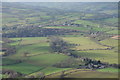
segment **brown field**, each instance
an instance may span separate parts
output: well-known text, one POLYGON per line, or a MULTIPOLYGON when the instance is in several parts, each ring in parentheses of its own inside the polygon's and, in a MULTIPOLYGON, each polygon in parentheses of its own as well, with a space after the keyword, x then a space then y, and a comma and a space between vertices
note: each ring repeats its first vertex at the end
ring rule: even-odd
POLYGON ((116 39, 120 39, 120 35, 115 36, 111 37, 111 38, 116 39))

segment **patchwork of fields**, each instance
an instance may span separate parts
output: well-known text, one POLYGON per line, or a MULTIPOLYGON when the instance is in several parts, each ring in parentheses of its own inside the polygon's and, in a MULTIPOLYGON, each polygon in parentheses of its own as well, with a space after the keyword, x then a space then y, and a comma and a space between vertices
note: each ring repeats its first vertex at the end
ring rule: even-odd
POLYGON ((0 49, 0 56, 2 56, 2 60, 0 60, 1 64, 0 65, 0 70, 4 70, 0 73, 0 77, 7 78, 15 78, 19 76, 27 78, 40 78, 44 77, 51 78, 104 78, 118 78, 118 72, 120 72, 118 68, 120 66, 118 62, 118 55, 119 51, 118 49, 119 43, 118 45, 119 37, 120 33, 117 33, 120 31, 118 28, 118 3, 113 2, 109 3, 71 3, 33 3, 7 3, 3 2, 2 10, 3 10, 1 14, 3 18, 2 23, 2 30, 1 32, 2 36, 2 40, 0 40, 0 44, 2 44, 2 49, 0 49))
MULTIPOLYGON (((63 54, 58 54, 52 51, 50 47, 50 45, 49 38, 45 37, 24 37, 22 38, 9 38, 14 42, 9 43, 9 45, 14 46, 15 46, 17 51, 16 54, 11 55, 3 59, 3 63, 4 63, 3 69, 13 70, 20 73, 25 74, 29 76, 32 75, 36 75, 42 72, 43 73, 46 75, 51 75, 48 77, 60 77, 61 73, 61 71, 66 71, 70 72, 68 71, 75 68, 61 68, 53 67, 53 65, 60 62, 65 61, 71 57, 63 54), (23 62, 18 63, 15 61, 19 60, 23 62), (57 73, 58 74, 53 74, 53 73, 57 73), (27 55, 24 54, 27 53, 27 55)), ((80 34, 83 34, 81 33, 73 33, 72 35, 68 34, 69 35, 60 35, 61 38, 69 44, 71 44, 70 47, 70 49, 74 50, 73 53, 74 54, 83 58, 89 58, 95 60, 99 60, 106 63, 113 64, 118 64, 118 51, 117 53, 118 45, 118 41, 117 39, 109 38, 96 42, 89 37, 80 34), (113 46, 113 49, 109 49, 112 48, 113 46)), ((83 70, 76 72, 72 71, 72 73, 65 76, 66 77, 84 78, 84 77, 88 78, 99 77, 100 75, 104 78, 105 77, 114 78, 112 77, 117 77, 117 73, 116 70, 113 70, 113 72, 108 72, 112 69, 108 68, 106 69, 94 71, 88 70, 90 71, 83 70), (85 74, 86 76, 83 75, 85 74), (94 75, 95 74, 97 75, 94 75)), ((111 29, 115 29, 116 28, 111 28, 107 27, 103 28, 96 27, 100 25, 98 25, 88 21, 76 21, 75 23, 79 24, 83 24, 85 23, 89 25, 93 25, 94 24, 94 27, 92 27, 92 32, 93 31, 102 31, 107 33, 108 34, 117 34, 116 31, 116 30, 111 31, 111 29)), ((64 26, 48 26, 43 28, 50 28, 65 29, 76 30, 86 32, 88 32, 91 28, 83 27, 64 26)), ((8 75, 3 75, 3 77, 6 77, 8 75)), ((4 54, 4 52, 1 52, 1 54, 4 54)))
POLYGON ((3 65, 4 63, 3 69, 13 70, 19 72, 23 74, 28 74, 26 75, 30 74, 44 72, 46 74, 51 74, 52 72, 56 72, 69 69, 71 68, 58 68, 52 67, 52 65, 58 62, 65 60, 69 58, 70 57, 62 54, 57 54, 50 51, 49 43, 47 42, 47 38, 43 37, 31 37, 29 38, 22 38, 22 41, 21 38, 11 38, 11 40, 15 41, 9 44, 16 47, 17 49, 17 53, 13 55, 9 56, 5 58, 3 58, 3 65), (24 56, 25 51, 26 52, 30 53, 26 56, 28 57, 24 56), (18 60, 22 60, 22 62, 18 63, 15 62, 18 60))
MULTIPOLYGON (((34 75, 41 72, 45 73, 47 75, 57 72, 61 72, 60 71, 72 69, 73 68, 59 68, 53 67, 51 66, 59 62, 69 59, 70 57, 66 55, 62 54, 57 54, 53 52, 52 52, 50 47, 48 38, 44 37, 30 37, 28 38, 9 38, 14 41, 9 45, 16 46, 17 50, 17 53, 13 55, 7 57, 3 59, 3 63, 4 63, 3 69, 8 69, 12 70, 25 74, 34 75), (16 64, 16 60, 21 60, 25 62, 17 63, 16 64), (30 53, 26 56, 24 56, 25 51, 26 52, 30 53)), ((93 59, 112 64, 116 63, 117 65, 118 63, 117 59, 118 60, 117 56, 118 54, 114 49, 112 50, 93 50, 96 49, 103 49, 110 48, 105 46, 104 46, 92 41, 89 37, 78 36, 74 37, 70 36, 65 36, 67 37, 61 37, 70 44, 77 44, 73 46, 71 46, 71 49, 76 50, 78 51, 73 53, 79 55, 77 56, 85 57, 93 59)), ((82 77, 95 77, 99 77, 98 76, 106 73, 106 70, 99 70, 100 72, 93 71, 92 72, 94 74, 94 73, 97 75, 93 75, 91 73, 91 76, 88 74, 92 71, 85 72, 87 71, 77 72, 73 73, 65 77, 77 77, 76 73, 77 74, 86 74, 87 72, 87 75, 82 77), (100 71, 105 71, 103 72, 100 71)), ((117 47, 117 40, 113 39, 108 39, 106 40, 100 41, 100 43, 110 46, 117 47)), ((113 75, 111 77, 115 77, 116 73, 107 73, 109 74, 102 76, 109 77, 111 76, 108 75, 113 75)), ((81 77, 83 76, 78 76, 81 77)), ((109 70, 108 68, 107 70, 109 70)))

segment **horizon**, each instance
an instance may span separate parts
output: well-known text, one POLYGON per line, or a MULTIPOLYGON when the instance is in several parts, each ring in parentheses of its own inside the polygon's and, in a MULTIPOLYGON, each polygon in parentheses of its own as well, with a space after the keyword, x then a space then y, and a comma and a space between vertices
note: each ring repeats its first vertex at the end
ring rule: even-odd
POLYGON ((91 0, 93 1, 89 0, 83 0, 85 1, 81 0, 1 0, 1 2, 119 2, 119 0, 91 0))

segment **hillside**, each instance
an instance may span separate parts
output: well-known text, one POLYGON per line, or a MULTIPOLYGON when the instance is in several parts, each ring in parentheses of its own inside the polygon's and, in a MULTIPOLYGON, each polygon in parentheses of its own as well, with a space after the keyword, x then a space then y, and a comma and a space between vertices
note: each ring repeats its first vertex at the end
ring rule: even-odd
POLYGON ((120 66, 118 62, 118 52, 119 52, 118 48, 119 44, 118 43, 119 39, 118 18, 118 7, 117 3, 89 3, 52 3, 26 3, 28 2, 22 3, 3 3, 2 12, 2 39, 0 42, 2 44, 2 48, 0 54, 2 56, 2 63, 1 65, 3 70, 2 74, 1 74, 3 78, 45 78, 83 78, 117 78, 119 70, 118 69, 120 66))

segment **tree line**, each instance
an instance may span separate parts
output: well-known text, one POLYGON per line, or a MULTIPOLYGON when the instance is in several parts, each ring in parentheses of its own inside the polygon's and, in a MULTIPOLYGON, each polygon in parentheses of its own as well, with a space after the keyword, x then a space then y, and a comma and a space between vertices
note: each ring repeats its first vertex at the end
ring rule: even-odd
POLYGON ((50 41, 50 46, 53 52, 62 53, 67 55, 71 55, 71 51, 69 46, 67 42, 66 42, 62 39, 58 37, 52 36, 53 37, 49 37, 50 41))

